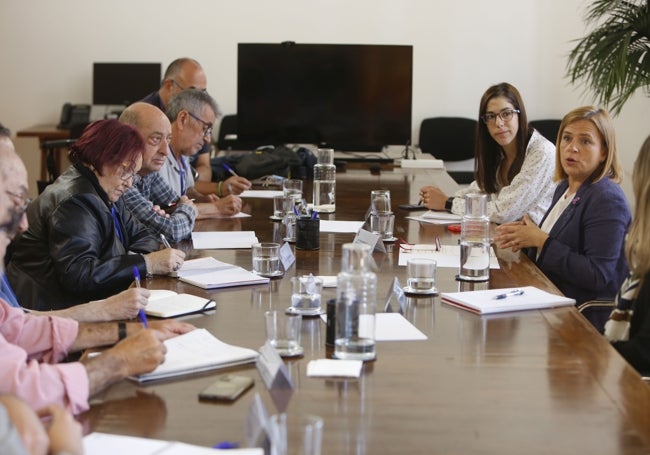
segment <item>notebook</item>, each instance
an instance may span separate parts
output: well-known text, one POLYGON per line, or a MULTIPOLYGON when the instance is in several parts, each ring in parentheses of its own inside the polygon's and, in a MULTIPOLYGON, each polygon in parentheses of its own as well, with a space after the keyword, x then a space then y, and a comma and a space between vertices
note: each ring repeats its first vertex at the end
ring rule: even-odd
POLYGON ((441 293, 440 297, 442 302, 479 314, 487 314, 526 310, 551 308, 556 307, 574 305, 576 300, 569 298, 549 293, 529 285, 528 287, 496 289, 448 293, 441 293), (516 291, 524 291, 517 295, 513 295, 516 291), (498 296, 506 296, 501 298, 498 296))
POLYGON ((165 340, 164 343, 167 349, 164 362, 151 372, 131 378, 139 382, 144 382, 172 377, 248 363, 254 362, 258 356, 258 352, 251 349, 226 344, 215 337, 205 329, 196 329, 192 331, 176 337, 165 340))
POLYGON ((215 308, 216 304, 213 300, 189 294, 177 294, 176 292, 167 290, 151 290, 151 294, 145 310, 146 315, 162 318, 169 318, 194 313, 196 313, 215 308))
POLYGON ((221 249, 244 248, 250 249, 254 243, 259 243, 254 231, 210 231, 208 232, 192 232, 193 249, 221 249))
POLYGON ((225 262, 219 261, 211 257, 207 257, 186 261, 183 266, 176 274, 181 281, 206 289, 210 289, 258 284, 265 284, 269 282, 269 278, 260 276, 243 268, 225 262))

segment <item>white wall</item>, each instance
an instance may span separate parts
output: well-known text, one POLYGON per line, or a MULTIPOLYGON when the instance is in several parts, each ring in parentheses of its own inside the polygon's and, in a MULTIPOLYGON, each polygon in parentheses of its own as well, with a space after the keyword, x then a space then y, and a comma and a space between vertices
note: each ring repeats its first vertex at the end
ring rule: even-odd
MULTIPOLYGON (((524 98, 530 119, 560 118, 573 107, 593 103, 593 98, 582 96, 582 88, 572 87, 564 76, 567 55, 572 46, 571 41, 583 35, 586 0, 373 0, 173 0, 0 0, 0 46, 3 62, 0 72, 0 120, 15 131, 36 124, 56 124, 61 106, 66 101, 78 103, 91 101, 91 74, 93 61, 141 61, 162 62, 163 67, 176 57, 191 56, 200 61, 207 72, 209 89, 225 113, 236 113, 236 46, 238 42, 277 42, 407 44, 414 45, 413 138, 416 143, 419 124, 423 117, 441 115, 476 116, 480 96, 489 85, 507 80, 518 87, 524 98)), ((627 105, 616 121, 619 148, 628 175, 640 145, 649 132, 650 100, 640 92, 627 105)), ((629 181, 627 177, 623 186, 631 200, 629 181)))

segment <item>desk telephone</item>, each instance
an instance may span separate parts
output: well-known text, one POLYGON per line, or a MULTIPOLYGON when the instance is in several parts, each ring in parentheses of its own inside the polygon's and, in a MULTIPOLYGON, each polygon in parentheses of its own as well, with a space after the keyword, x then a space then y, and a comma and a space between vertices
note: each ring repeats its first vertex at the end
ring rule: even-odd
POLYGON ((77 104, 65 103, 62 108, 59 124, 57 126, 58 129, 70 129, 73 125, 85 124, 89 122, 91 106, 87 104, 77 104))

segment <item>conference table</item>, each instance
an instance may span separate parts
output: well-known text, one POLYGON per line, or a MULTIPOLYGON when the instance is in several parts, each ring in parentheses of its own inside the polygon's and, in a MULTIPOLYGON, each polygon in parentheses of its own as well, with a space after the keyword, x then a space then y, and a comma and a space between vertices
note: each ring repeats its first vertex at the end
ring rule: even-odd
MULTIPOLYGON (((428 337, 422 341, 378 341, 376 361, 365 363, 359 379, 313 378, 306 375, 308 361, 332 356, 325 344, 326 325, 318 318, 303 318, 301 331, 304 356, 284 360, 294 388, 286 412, 290 414, 314 414, 324 418, 322 454, 546 454, 553 453, 638 454, 650 452, 650 388, 574 307, 567 307, 481 316, 441 303, 439 296, 407 297, 402 314, 428 337)), ((259 394, 270 415, 278 412, 254 364, 141 385, 125 379, 93 398, 91 409, 80 417, 85 430, 180 441, 209 447, 222 441, 245 442, 245 422, 255 395, 259 394), (198 393, 225 372, 254 377, 254 387, 232 403, 198 401, 198 393)), ((217 308, 207 314, 188 316, 184 319, 207 330, 226 343, 257 349, 265 343, 264 311, 286 309, 290 303, 290 277, 303 274, 336 275, 340 271, 341 245, 353 241, 355 234, 321 233, 319 250, 294 250, 296 261, 281 279, 273 279, 268 285, 236 287, 207 291, 171 278, 153 278, 143 282, 149 289, 165 288, 215 299, 217 308)), ((370 190, 390 189, 395 216, 395 236, 411 243, 433 244, 437 235, 445 244, 454 244, 459 238, 443 225, 426 224, 405 218, 411 213, 397 209, 398 204, 417 202, 419 187, 434 183, 450 194, 457 186, 443 170, 407 169, 396 168, 374 175, 362 168, 337 174, 337 211, 321 219, 363 220, 370 201, 370 190)), ((557 288, 522 254, 496 249, 500 268, 491 270, 489 282, 476 284, 455 281, 456 269, 437 268, 437 286, 442 292, 531 285, 559 295, 557 288)), ((282 224, 271 220, 272 199, 246 198, 243 209, 253 217, 198 221, 196 230, 254 230, 260 241, 282 240, 282 224)), ((399 246, 389 242, 385 251, 372 254, 378 268, 377 311, 384 311, 385 299, 396 277, 405 286, 406 267, 398 266, 399 246)), ((192 258, 210 255, 220 260, 251 269, 251 249, 193 250, 189 241, 178 245, 192 258)), ((325 288, 322 301, 336 297, 335 289, 325 288)), ((310 195, 310 183, 306 181, 304 195, 310 195)))

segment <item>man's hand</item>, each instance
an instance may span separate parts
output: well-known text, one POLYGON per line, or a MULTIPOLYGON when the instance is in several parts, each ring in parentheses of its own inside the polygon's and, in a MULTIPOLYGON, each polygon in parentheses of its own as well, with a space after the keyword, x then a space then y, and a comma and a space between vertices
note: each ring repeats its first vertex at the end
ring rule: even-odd
POLYGON ((101 304, 101 310, 104 314, 103 320, 107 321, 127 319, 131 319, 137 316, 140 309, 144 309, 148 302, 148 299, 151 293, 148 289, 142 288, 132 288, 105 299, 101 304))
POLYGON ((155 252, 149 253, 145 255, 148 271, 153 274, 166 274, 170 272, 178 270, 182 265, 184 261, 185 255, 183 251, 172 248, 166 248, 155 252))
POLYGON ((225 197, 218 200, 215 204, 219 214, 225 216, 231 216, 236 214, 240 212, 242 207, 242 201, 240 197, 234 195, 230 195, 225 197))
POLYGON ((165 340, 191 331, 195 329, 196 327, 188 323, 169 319, 171 320, 153 320, 149 321, 149 328, 159 331, 162 336, 162 339, 165 340))
POLYGON ((222 193, 224 196, 230 194, 234 195, 238 195, 247 190, 251 188, 252 184, 249 180, 243 177, 237 176, 232 176, 223 182, 222 187, 222 193))

